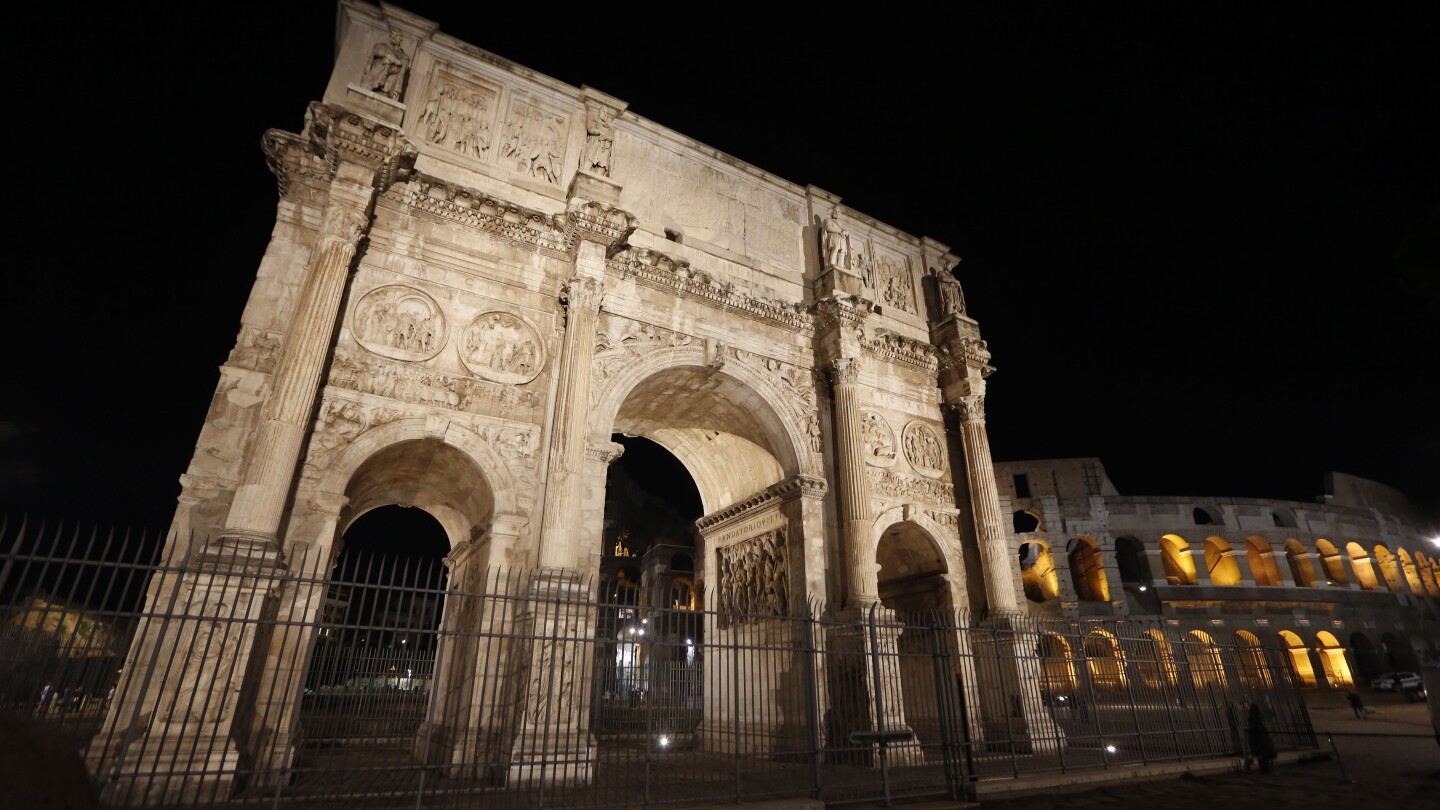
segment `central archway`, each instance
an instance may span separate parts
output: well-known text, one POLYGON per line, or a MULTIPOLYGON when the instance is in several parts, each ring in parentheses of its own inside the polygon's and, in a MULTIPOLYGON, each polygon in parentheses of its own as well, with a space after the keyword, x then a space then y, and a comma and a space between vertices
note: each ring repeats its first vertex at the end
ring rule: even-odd
MULTIPOLYGON (((685 514, 692 531, 663 562, 652 561, 655 545, 639 543, 630 551, 641 556, 636 636, 643 630, 649 643, 633 647, 640 693, 651 707, 644 730, 666 737, 666 746, 691 745, 709 750, 731 750, 760 738, 779 748, 802 744, 785 736, 801 726, 805 691, 793 672, 802 662, 784 641, 800 627, 787 619, 806 606, 807 595, 825 593, 823 559, 807 557, 804 537, 824 530, 818 503, 803 497, 800 475, 819 469, 799 396, 785 397, 772 373, 792 367, 761 358, 752 366, 727 349, 682 346, 659 352, 621 352, 600 366, 614 371, 599 379, 589 422, 590 444, 613 447, 623 462, 631 447, 649 445, 676 463, 667 477, 692 481, 698 508, 685 514), (674 729, 653 727, 656 716, 676 721, 674 729), (736 671, 751 673, 743 684, 732 682, 736 671), (694 594, 678 606, 676 593, 694 594)), ((617 733, 600 738, 602 760, 628 743, 617 733)), ((607 508, 597 542, 614 526, 606 490, 607 508)), ((600 329, 623 332, 627 327, 609 316, 600 329)), ((599 469, 588 474, 593 487, 601 481, 599 469)), ((600 624, 599 633, 626 630, 600 624)))

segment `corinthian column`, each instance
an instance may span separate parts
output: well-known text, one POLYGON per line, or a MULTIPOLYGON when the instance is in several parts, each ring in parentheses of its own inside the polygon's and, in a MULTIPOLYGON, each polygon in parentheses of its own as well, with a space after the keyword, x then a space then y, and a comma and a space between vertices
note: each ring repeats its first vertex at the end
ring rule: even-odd
POLYGON ((953 403, 958 410, 971 503, 975 513, 975 525, 982 555, 987 602, 991 612, 1011 612, 1018 608, 1010 562, 1012 558, 1000 506, 984 418, 984 381, 979 379, 970 380, 970 393, 953 403))
POLYGON ((219 543, 231 549, 270 550, 273 546, 318 391, 357 244, 368 220, 365 208, 349 200, 332 198, 326 210, 306 281, 266 398, 249 459, 234 499, 219 543))
MULTIPOLYGON (((586 444, 585 427, 588 411, 590 380, 590 364, 594 349, 594 331, 604 284, 599 279, 578 273, 564 284, 561 300, 566 309, 566 325, 560 361, 553 421, 549 444, 547 483, 540 540, 540 564, 542 568, 575 569, 577 562, 576 539, 579 533, 579 519, 586 444)), ((580 246, 582 257, 600 246, 584 241, 580 246)))
POLYGON ((873 521, 869 500, 868 485, 862 448, 863 434, 859 387, 859 360, 855 358, 840 358, 831 363, 830 375, 834 396, 834 408, 840 517, 845 552, 847 592, 846 605, 850 607, 872 604, 878 601, 876 550, 871 534, 873 521))
POLYGON ((304 133, 298 137, 273 131, 267 134, 267 153, 285 191, 290 187, 293 164, 310 159, 299 155, 323 153, 333 169, 319 233, 305 272, 305 279, 261 413, 259 423, 220 538, 209 551, 244 555, 251 558, 279 559, 277 536, 332 345, 338 317, 358 243, 366 229, 375 195, 393 182, 400 168, 414 158, 414 149, 396 130, 340 108, 316 103, 308 109, 304 133))

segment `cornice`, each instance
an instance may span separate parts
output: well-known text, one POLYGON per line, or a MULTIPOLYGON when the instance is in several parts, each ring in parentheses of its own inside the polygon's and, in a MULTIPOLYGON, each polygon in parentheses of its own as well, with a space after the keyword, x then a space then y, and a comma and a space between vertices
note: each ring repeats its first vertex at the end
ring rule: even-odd
POLYGON ((568 226, 574 237, 605 245, 608 257, 623 247, 636 226, 635 217, 624 210, 598 202, 577 200, 572 202, 566 213, 568 226))
POLYGON ((732 283, 720 283, 707 274, 691 267, 689 262, 652 249, 632 247, 619 253, 608 262, 607 269, 622 279, 632 277, 645 286, 706 304, 720 310, 778 326, 791 331, 808 333, 814 330, 813 318, 799 304, 755 296, 736 290, 732 283))
POLYGON ((865 353, 884 361, 909 365, 932 374, 936 372, 939 366, 936 348, 928 343, 891 333, 882 333, 871 339, 862 339, 861 343, 862 349, 865 353))
POLYGON ((937 350, 938 367, 947 370, 957 370, 965 374, 973 370, 982 378, 988 377, 997 370, 988 363, 991 357, 986 341, 972 337, 962 337, 944 342, 937 350))
POLYGON ((283 197, 288 194, 296 177, 327 182, 331 176, 331 168, 327 162, 306 147, 306 141, 298 134, 278 129, 270 129, 263 135, 261 147, 269 168, 276 177, 279 196, 283 197))
POLYGON ((696 527, 703 532, 714 529, 734 520, 770 506, 789 501, 799 497, 815 499, 823 498, 828 488, 827 482, 822 478, 805 475, 799 475, 777 483, 730 506, 696 520, 696 527))
POLYGON ((337 106, 312 101, 307 113, 306 133, 312 148, 328 163, 332 177, 341 161, 347 160, 369 167, 375 171, 375 186, 381 193, 407 175, 418 155, 418 149, 398 129, 337 106))
POLYGON ((874 306, 872 301, 858 296, 840 293, 816 301, 812 308, 814 327, 817 332, 826 332, 838 326, 853 329, 861 327, 868 316, 873 312, 874 306))
POLYGON ((416 172, 403 187, 398 187, 391 195, 414 212, 423 212, 439 219, 484 232, 516 245, 548 253, 559 258, 568 258, 574 245, 574 237, 566 215, 551 215, 525 208, 488 194, 416 172))

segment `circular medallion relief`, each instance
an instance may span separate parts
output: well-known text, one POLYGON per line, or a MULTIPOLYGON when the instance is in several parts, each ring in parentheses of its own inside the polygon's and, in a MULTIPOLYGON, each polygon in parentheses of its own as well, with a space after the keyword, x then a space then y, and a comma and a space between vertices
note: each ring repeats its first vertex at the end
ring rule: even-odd
POLYGON ((357 342, 369 351, 390 358, 411 361, 427 360, 438 354, 445 342, 446 329, 444 316, 436 302, 419 289, 398 285, 377 287, 363 296, 356 307, 351 322, 351 331, 357 342))
POLYGON ((514 384, 526 383, 534 379, 544 367, 546 360, 543 344, 536 330, 521 319, 507 312, 492 311, 479 314, 464 330, 460 351, 461 359, 470 371, 481 378, 496 382, 514 384))
POLYGON ((904 429, 902 436, 906 458, 912 468, 923 475, 933 478, 938 477, 944 473, 946 464, 944 446, 937 434, 928 424, 920 421, 910 422, 904 429))
POLYGON ((862 410, 863 439, 866 450, 864 458, 868 465, 880 467, 890 467, 894 465, 896 454, 894 432, 884 418, 876 411, 862 410))

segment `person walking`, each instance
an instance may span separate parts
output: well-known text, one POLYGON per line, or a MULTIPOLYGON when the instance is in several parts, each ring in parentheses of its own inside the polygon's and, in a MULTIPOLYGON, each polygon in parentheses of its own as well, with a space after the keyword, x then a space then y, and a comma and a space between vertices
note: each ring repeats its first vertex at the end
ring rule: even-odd
POLYGON ((55 693, 53 682, 47 681, 42 688, 38 702, 33 715, 39 718, 44 718, 48 712, 50 706, 53 701, 55 693))
POLYGON ((1277 757, 1277 751, 1262 715, 1259 704, 1252 704, 1249 709, 1247 734, 1250 752, 1259 765, 1261 774, 1269 774, 1273 772, 1274 763, 1277 757))
POLYGON ((1347 699, 1356 717, 1363 720, 1368 720, 1368 714, 1362 698, 1358 691, 1352 690, 1347 694, 1347 699))

